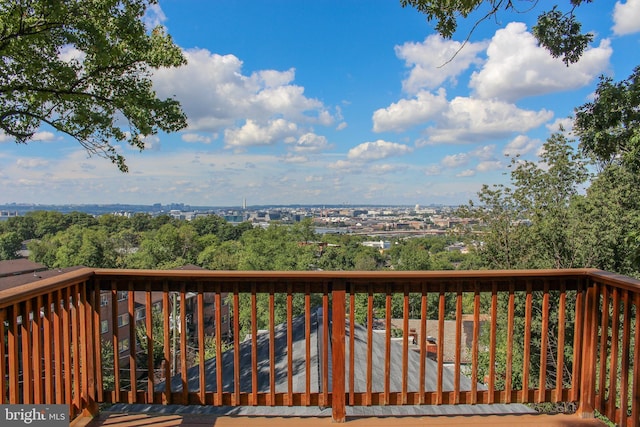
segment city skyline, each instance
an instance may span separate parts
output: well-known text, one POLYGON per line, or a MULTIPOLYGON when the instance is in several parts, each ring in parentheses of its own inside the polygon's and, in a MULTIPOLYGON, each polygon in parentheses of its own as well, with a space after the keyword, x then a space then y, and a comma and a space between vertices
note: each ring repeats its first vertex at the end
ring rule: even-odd
POLYGON ((570 132, 572 110, 590 100, 601 74, 619 81, 629 76, 636 65, 640 29, 640 0, 584 4, 575 11, 585 30, 594 32, 594 40, 579 62, 568 67, 536 45, 530 30, 545 3, 528 13, 501 13, 498 20, 481 23, 465 46, 461 46, 475 20, 473 16, 462 22, 452 41, 440 38, 417 10, 400 7, 399 1, 247 2, 201 2, 186 0, 161 0, 145 17, 150 26, 161 23, 184 51, 188 66, 154 72, 154 86, 161 97, 176 96, 188 117, 189 127, 179 133, 149 137, 143 153, 121 146, 131 172, 122 175, 107 159, 88 157, 76 141, 43 127, 30 145, 18 145, 0 133, 0 203, 67 204, 146 204, 178 202, 196 206, 238 206, 245 198, 255 205, 327 204, 368 205, 459 205, 473 198, 482 185, 508 182, 509 155, 535 161, 543 141, 562 126, 570 132))

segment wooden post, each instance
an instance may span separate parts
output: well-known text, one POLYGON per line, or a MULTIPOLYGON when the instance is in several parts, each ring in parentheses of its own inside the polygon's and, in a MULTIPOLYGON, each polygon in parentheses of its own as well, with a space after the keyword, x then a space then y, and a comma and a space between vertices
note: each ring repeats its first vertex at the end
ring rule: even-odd
MULTIPOLYGON (((345 331, 346 325, 345 321, 346 311, 345 307, 346 303, 346 287, 344 281, 336 281, 333 283, 332 296, 332 382, 332 421, 338 423, 342 423, 346 421, 345 367, 345 339, 346 335, 345 331)), ((325 317, 328 314, 324 313, 325 317)))
POLYGON ((597 284, 593 283, 587 285, 584 308, 584 324, 582 345, 583 345, 580 375, 579 407, 577 413, 582 418, 594 418, 595 398, 596 355, 597 315, 598 310, 597 305, 599 299, 598 288, 597 284))

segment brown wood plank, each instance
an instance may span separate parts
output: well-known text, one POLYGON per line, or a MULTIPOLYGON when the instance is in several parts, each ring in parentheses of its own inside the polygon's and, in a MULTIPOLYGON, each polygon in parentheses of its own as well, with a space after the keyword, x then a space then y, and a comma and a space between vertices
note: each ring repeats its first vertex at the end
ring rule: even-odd
POLYGON ((640 292, 635 292, 633 296, 635 308, 635 318, 634 327, 635 331, 634 336, 634 341, 635 345, 633 351, 633 377, 632 381, 633 387, 631 406, 631 419, 635 421, 635 427, 640 427, 640 347, 640 292))
POLYGON ((94 279, 94 287, 92 307, 93 325, 94 355, 95 377, 95 402, 104 402, 104 393, 102 357, 101 321, 101 284, 99 279, 94 279))
MULTIPOLYGON (((127 327, 129 332, 129 371, 130 385, 128 393, 128 403, 136 403, 137 389, 137 362, 136 358, 137 340, 135 305, 135 293, 132 282, 129 282, 127 288, 128 288, 127 307, 128 323, 127 327)), ((152 354, 153 342, 150 338, 150 333, 149 322, 146 322, 147 354, 152 354)), ((147 375, 151 375, 152 364, 148 366, 147 375)))
MULTIPOLYGON (((631 303, 631 297, 628 290, 622 290, 623 316, 623 320, 622 324, 623 328, 622 336, 622 340, 620 376, 620 384, 618 389, 620 396, 620 424, 626 427, 628 418, 627 412, 629 401, 629 382, 630 360, 632 356, 630 353, 631 335, 631 313, 630 309, 631 303)), ((640 390, 636 390, 636 393, 640 393, 640 390)))
MULTIPOLYGON (((7 350, 5 348, 6 343, 3 338, 0 342, 0 405, 5 404, 8 402, 7 392, 9 388, 8 377, 6 365, 7 350)), ((5 321, 7 321, 7 315, 8 309, 0 309, 0 337, 5 337, 5 333, 7 333, 7 329, 5 327, 5 321)))
POLYGON ((21 311, 22 313, 22 320, 20 330, 21 341, 22 371, 22 376, 23 380, 22 385, 23 394, 22 395, 22 404, 33 404, 33 377, 32 354, 32 337, 30 325, 33 321, 29 318, 33 314, 32 307, 32 301, 30 297, 22 305, 21 311))
POLYGON ((512 380, 513 352, 514 321, 515 303, 515 296, 513 283, 511 280, 508 299, 508 307, 507 344, 507 359, 506 363, 505 386, 504 390, 505 396, 504 403, 511 403, 512 380))
MULTIPOLYGON (((168 404, 172 403, 171 398, 172 393, 171 386, 171 379, 174 367, 172 363, 172 351, 171 346, 173 338, 171 332, 170 315, 168 310, 174 308, 175 300, 170 302, 169 297, 169 291, 168 284, 165 280, 163 283, 163 288, 162 307, 168 311, 164 313, 163 320, 163 350, 164 364, 163 379, 165 383, 165 388, 162 400, 163 404, 168 404)), ((177 319, 173 319, 174 323, 177 319)))
POLYGON ((477 290, 474 295, 474 304, 473 313, 474 317, 473 324, 472 353, 472 363, 471 384, 472 386, 471 391, 473 398, 471 403, 474 404, 479 403, 474 399, 477 395, 478 373, 479 342, 480 330, 480 294, 477 290))
POLYGON ((530 280, 527 280, 525 306, 525 324, 524 331, 525 335, 523 345, 522 385, 522 400, 526 402, 527 400, 528 392, 530 388, 529 376, 531 364, 530 362, 531 354, 531 342, 532 308, 532 284, 530 280))
POLYGON ((8 347, 7 355, 8 357, 8 371, 9 377, 8 381, 9 389, 8 404, 16 404, 20 403, 19 388, 19 355, 18 351, 19 345, 19 338, 20 334, 17 319, 20 314, 19 304, 15 304, 12 306, 7 308, 8 314, 9 325, 7 333, 8 347))
POLYGON ((564 283, 560 289, 558 319, 558 337, 557 354, 556 377, 555 393, 557 397, 552 401, 558 402, 564 387, 564 351, 565 341, 566 319, 566 291, 564 283))
MULTIPOLYGON (((275 326, 276 328, 275 319, 275 306, 274 285, 271 284, 268 298, 269 312, 269 384, 270 402, 271 406, 274 406, 276 381, 275 374, 275 326)), ((291 369, 290 365, 287 370, 291 369)))
POLYGON ((310 338, 311 334, 311 323, 310 286, 308 282, 305 285, 305 399, 306 397, 305 404, 309 406, 311 399, 311 342, 310 338))
POLYGON ((322 315, 322 353, 321 358, 322 368, 321 370, 322 374, 321 385, 322 383, 321 405, 328 406, 329 404, 329 388, 328 384, 329 372, 329 334, 330 336, 329 327, 329 292, 328 283, 324 281, 323 285, 322 308, 323 306, 322 315))
POLYGON ((373 312, 373 292, 369 290, 367 298, 367 361, 366 384, 367 400, 365 404, 371 406, 372 384, 372 370, 373 362, 372 358, 373 350, 373 325, 374 321, 373 312))
POLYGON ((355 381, 355 294, 353 289, 350 285, 349 290, 349 381, 349 405, 354 405, 355 381))
POLYGON ((32 347, 33 391, 33 404, 43 404, 44 402, 42 381, 43 375, 43 365, 42 330, 41 310, 43 307, 42 300, 42 296, 38 295, 35 299, 35 306, 33 309, 33 316, 31 321, 32 341, 32 347))
MULTIPOLYGON (((145 287, 145 322, 147 334, 148 349, 147 360, 148 369, 147 376, 147 386, 146 401, 153 404, 153 400, 155 385, 154 381, 155 373, 155 368, 154 347, 156 346, 153 327, 153 314, 152 296, 150 284, 147 283, 145 287)), ((134 352, 136 352, 135 340, 133 340, 133 345, 129 348, 134 352)), ((135 312, 134 315, 130 322, 137 323, 135 312)))
POLYGON ((252 390, 252 396, 253 400, 252 405, 257 405, 258 383, 258 371, 257 364, 258 366, 257 351, 257 303, 256 286, 253 282, 251 289, 251 293, 250 297, 251 305, 251 354, 252 390))
POLYGON ((426 369, 426 330, 428 310, 428 294, 423 291, 421 298, 421 313, 420 326, 419 341, 420 355, 419 376, 420 374, 419 383, 419 391, 420 397, 419 404, 424 404, 425 381, 426 369))
POLYGON ((544 403, 546 386, 548 338, 549 328, 549 286, 546 280, 544 282, 543 299, 542 303, 541 336, 540 365, 539 382, 539 387, 538 403, 544 403))
POLYGON ((234 365, 234 390, 232 404, 235 405, 239 405, 240 395, 240 337, 239 308, 239 293, 237 283, 233 290, 233 325, 234 365))
POLYGON ((454 368, 454 400, 456 404, 460 401, 460 392, 461 370, 461 362, 462 318, 462 296, 461 283, 457 283, 456 302, 456 330, 455 345, 454 368))
POLYGON ((406 405, 407 398, 408 366, 409 340, 409 318, 410 314, 409 309, 409 293, 406 287, 405 288, 403 299, 403 320, 402 363, 402 403, 406 405))
POLYGON ((390 383, 391 369, 391 343, 392 323, 391 324, 392 317, 392 295, 389 289, 385 296, 385 328, 386 332, 385 337, 385 346, 384 369, 384 404, 389 404, 390 383))
MULTIPOLYGON (((198 283, 197 304, 197 322, 198 328, 197 332, 198 348, 199 393, 198 393, 201 405, 205 405, 206 382, 205 359, 206 349, 204 325, 204 300, 203 283, 198 283)), ((217 335, 216 340, 220 339, 217 335)))
POLYGON ((222 351, 222 297, 219 283, 214 288, 215 292, 214 296, 215 314, 215 332, 216 338, 215 342, 216 348, 216 379, 217 389, 216 397, 213 404, 222 405, 223 382, 222 351))
MULTIPOLYGON (((618 347, 619 343, 620 315, 620 291, 616 288, 614 288, 612 301, 613 305, 613 309, 611 321, 611 339, 610 348, 609 371, 609 390, 617 392, 618 388, 617 384, 618 372, 618 347)), ((605 414, 610 417, 615 417, 616 409, 616 400, 612 394, 608 400, 605 414)))
MULTIPOLYGON (((111 285, 111 312, 112 310, 111 325, 113 350, 114 382, 114 394, 117 400, 114 402, 119 402, 120 388, 120 375, 119 346, 118 307, 117 288, 117 284, 115 280, 112 280, 111 285)), ((67 357, 65 352, 65 362, 68 363, 67 357)), ((63 316, 64 318, 64 311, 63 316)))
POLYGON ((64 400, 64 393, 63 370, 64 370, 63 349, 64 342, 62 328, 62 315, 61 311, 62 295, 61 291, 57 290, 54 295, 53 329, 53 339, 55 364, 54 369, 55 399, 55 404, 63 404, 64 400))
POLYGON ((188 337, 186 319, 186 286, 183 281, 180 285, 179 311, 180 325, 180 373, 182 384, 182 403, 186 404, 188 401, 189 388, 188 379, 187 352, 187 345, 188 337))
POLYGON ((572 391, 570 399, 576 402, 579 398, 580 386, 580 378, 582 355, 582 331, 584 320, 583 303, 584 293, 582 284, 579 284, 576 294, 574 314, 575 312, 574 327, 573 358, 572 381, 571 389, 572 391))
POLYGON ((291 284, 287 286, 286 302, 287 322, 287 367, 288 365, 287 374, 287 396, 289 401, 288 406, 292 406, 293 404, 293 364, 293 297, 291 284))
POLYGON ((496 364, 496 345, 497 323, 497 310, 498 306, 497 289, 497 285, 494 281, 492 285, 491 302, 490 336, 489 353, 489 364, 488 399, 486 403, 490 404, 494 403, 494 397, 496 373, 495 362, 496 364))
POLYGON ((332 421, 338 423, 344 422, 346 417, 345 372, 345 341, 346 327, 345 323, 346 313, 345 309, 346 301, 346 288, 344 282, 333 282, 332 297, 332 325, 331 334, 332 338, 331 342, 332 346, 332 397, 331 401, 332 411, 332 421))
POLYGON ((441 285, 439 295, 438 319, 437 360, 437 392, 438 396, 436 404, 443 404, 443 392, 444 348, 444 322, 446 313, 445 312, 445 294, 444 285, 441 285))
POLYGON ((81 350, 81 340, 83 339, 80 334, 79 296, 80 292, 79 288, 79 284, 76 284, 71 287, 72 296, 71 315, 72 342, 73 348, 72 358, 73 374, 73 398, 75 414, 77 414, 82 410, 81 375, 81 367, 82 363, 81 350))

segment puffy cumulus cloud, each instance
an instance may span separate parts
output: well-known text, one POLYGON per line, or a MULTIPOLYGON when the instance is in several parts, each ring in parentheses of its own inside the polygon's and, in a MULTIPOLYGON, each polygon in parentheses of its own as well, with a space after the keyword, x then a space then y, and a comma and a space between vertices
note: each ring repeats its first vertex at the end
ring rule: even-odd
POLYGON ((504 168, 504 164, 500 161, 496 160, 491 160, 493 161, 485 161, 481 162, 476 166, 476 170, 479 172, 488 172, 502 169, 504 168))
POLYGON ((11 142, 15 140, 15 138, 11 136, 6 134, 4 131, 0 131, 0 143, 7 142, 11 142))
POLYGON ((535 150, 542 145, 541 141, 537 139, 533 139, 525 135, 518 135, 505 146, 502 153, 506 156, 513 156, 522 155, 526 154, 535 150))
POLYGON ((409 75, 403 82, 403 89, 410 94, 415 94, 424 89, 432 89, 438 87, 448 79, 454 83, 457 76, 468 68, 472 64, 477 64, 481 62, 477 54, 485 49, 487 43, 468 43, 464 45, 459 41, 446 40, 439 36, 433 34, 420 43, 408 42, 395 48, 396 55, 405 62, 406 66, 411 68, 409 75))
POLYGON ((36 132, 31 139, 33 141, 44 141, 46 142, 55 140, 56 138, 55 134, 51 132, 47 131, 39 131, 41 132, 36 132))
POLYGON ((476 175, 476 171, 472 169, 467 169, 463 171, 457 174, 456 173, 456 177, 471 177, 476 175))
POLYGON ((242 74, 242 61, 234 55, 222 55, 214 54, 204 49, 191 49, 184 52, 188 65, 177 68, 165 68, 155 71, 153 76, 154 86, 160 97, 174 97, 180 101, 189 121, 189 130, 194 131, 202 130, 215 132, 234 125, 238 122, 249 120, 260 122, 281 118, 299 123, 317 123, 323 125, 331 125, 335 119, 322 102, 305 96, 303 87, 292 84, 295 77, 295 69, 290 69, 285 71, 269 70, 256 71, 249 75, 242 74))
POLYGON ((376 132, 393 131, 403 131, 414 126, 433 120, 446 110, 448 102, 446 96, 446 90, 440 89, 437 94, 433 94, 427 91, 421 91, 413 99, 404 99, 392 104, 386 108, 376 110, 373 115, 373 130, 376 132))
POLYGON ((537 111, 519 109, 513 104, 495 100, 487 100, 463 97, 457 97, 450 102, 447 112, 443 114, 443 120, 439 121, 437 125, 428 129, 429 138, 421 142, 419 146, 438 143, 463 143, 479 141, 483 139, 504 137, 514 132, 524 132, 538 127, 553 117, 553 112, 545 110, 537 111))
POLYGON ((294 136, 298 131, 296 124, 282 119, 270 120, 266 125, 262 125, 252 120, 247 120, 245 124, 239 128, 227 129, 224 133, 225 147, 230 148, 245 148, 250 146, 265 145, 271 145, 280 141, 286 141, 294 136))
POLYGON ((45 167, 49 165, 49 161, 44 159, 34 158, 19 158, 16 162, 16 166, 21 169, 30 169, 41 168, 45 167))
POLYGON ((599 46, 587 49, 579 62, 568 67, 558 58, 553 58, 546 49, 540 47, 532 34, 528 32, 525 24, 514 22, 496 32, 487 49, 488 58, 481 70, 473 73, 469 85, 478 97, 488 99, 494 98, 512 102, 525 97, 569 90, 591 84, 593 80, 607 69, 612 52, 609 40, 603 39, 599 46))
POLYGON ((427 176, 436 176, 441 174, 442 173, 442 169, 440 165, 433 164, 435 165, 430 165, 425 168, 424 173, 427 176))
POLYGON ((443 158, 441 162, 445 167, 450 168, 454 168, 466 165, 469 161, 469 155, 466 153, 458 153, 460 154, 448 155, 443 158))
POLYGON ((403 165, 383 164, 375 164, 370 167, 369 170, 371 172, 378 175, 393 173, 403 171, 407 168, 403 165))
POLYGON ((185 142, 190 143, 199 143, 210 144, 212 140, 212 138, 211 137, 198 134, 194 133, 186 133, 181 135, 181 139, 185 142))
POLYGON ((152 29, 163 24, 167 20, 166 16, 161 8, 159 4, 150 4, 147 8, 144 16, 143 17, 143 22, 147 29, 152 29))
POLYGON ((617 1, 614 8, 613 17, 614 24, 612 28, 613 32, 618 35, 624 35, 634 33, 640 31, 640 0, 628 0, 624 3, 617 1))
POLYGON ((564 133, 564 134, 569 136, 573 135, 573 131, 574 119, 570 117, 565 118, 559 118, 554 121, 546 126, 549 131, 553 133, 560 132, 564 133))
POLYGON ((378 140, 374 142, 365 142, 349 150, 346 157, 350 160, 362 162, 378 160, 394 156, 399 156, 407 154, 411 152, 412 148, 406 145, 382 140, 378 140))
POLYGON ((470 153, 474 158, 485 160, 494 158, 495 154, 495 150, 496 146, 494 145, 486 145, 477 148, 470 153))
POLYGON ((300 137, 293 143, 291 148, 294 152, 301 153, 316 153, 325 150, 330 147, 326 138, 326 137, 309 132, 305 134, 300 137))
POLYGON ((296 155, 289 153, 283 157, 282 160, 287 163, 304 163, 308 161, 308 157, 301 155, 296 155))

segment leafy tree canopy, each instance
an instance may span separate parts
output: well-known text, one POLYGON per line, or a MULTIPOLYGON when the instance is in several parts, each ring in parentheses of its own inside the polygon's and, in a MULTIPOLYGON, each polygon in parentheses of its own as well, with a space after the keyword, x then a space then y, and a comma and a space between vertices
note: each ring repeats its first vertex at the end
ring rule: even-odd
MULTIPOLYGON (((448 1, 438 0, 399 0, 403 7, 410 6, 425 14, 429 22, 434 21, 436 30, 445 38, 451 38, 458 28, 458 19, 467 17, 474 12, 480 13, 480 17, 474 24, 469 36, 480 23, 491 18, 498 19, 499 13, 505 11, 526 12, 532 10, 539 0, 452 0, 448 1)), ((590 34, 583 34, 581 30, 581 24, 575 19, 574 10, 583 3, 589 3, 593 0, 568 0, 570 8, 568 12, 562 12, 555 5, 551 10, 543 12, 538 18, 537 24, 533 29, 533 33, 539 42, 543 46, 556 58, 561 57, 564 63, 568 65, 578 61, 588 44, 594 37, 590 34)))
POLYGON ((115 144, 125 142, 141 150, 145 148, 144 137, 161 131, 170 132, 186 127, 186 117, 175 99, 158 100, 150 78, 152 69, 182 65, 186 62, 180 50, 160 26, 148 32, 142 19, 149 5, 155 4, 157 0, 11 0, 0 3, 0 130, 20 143, 27 143, 35 138, 41 125, 45 124, 76 139, 89 154, 107 157, 123 172, 128 171, 124 156, 119 154, 115 144))

